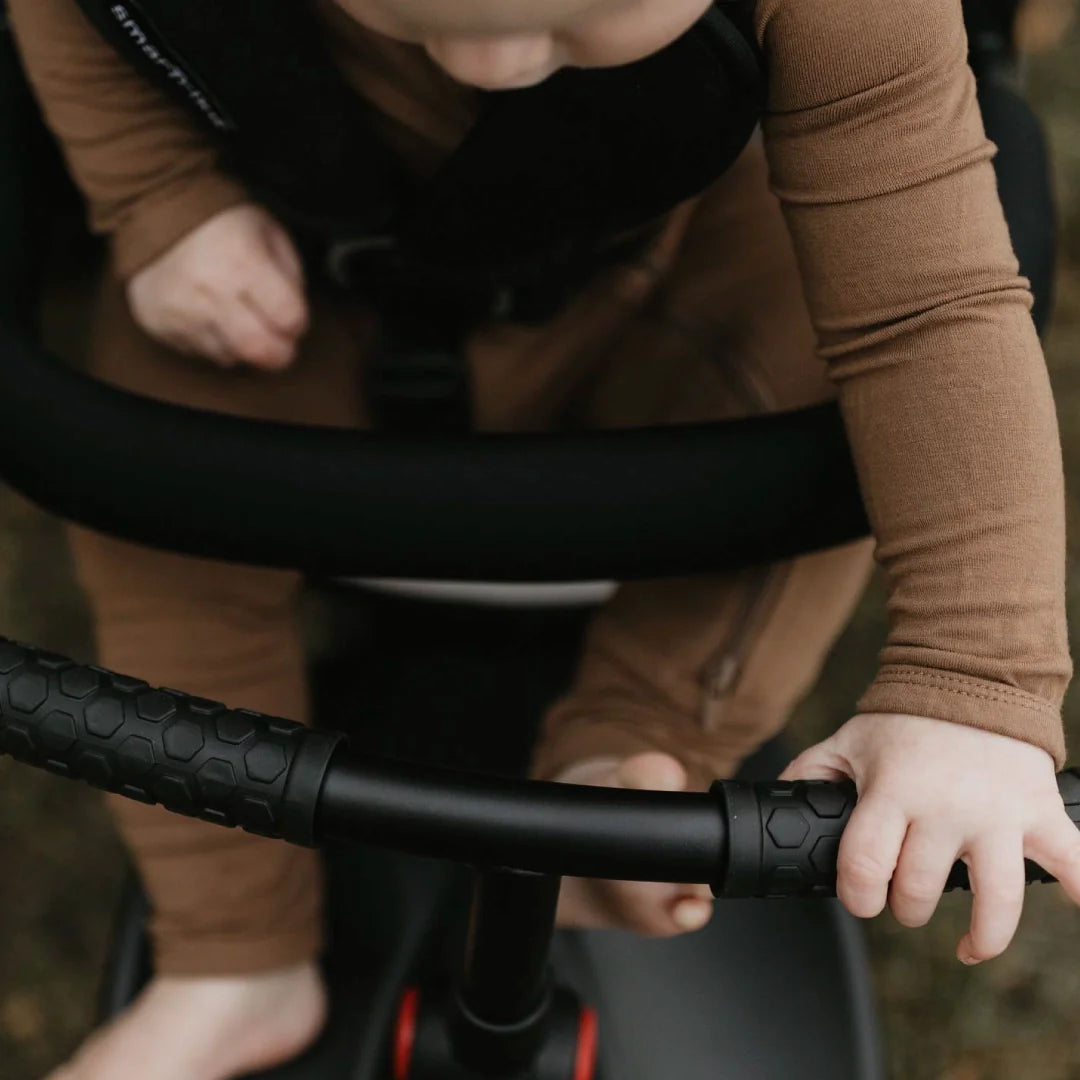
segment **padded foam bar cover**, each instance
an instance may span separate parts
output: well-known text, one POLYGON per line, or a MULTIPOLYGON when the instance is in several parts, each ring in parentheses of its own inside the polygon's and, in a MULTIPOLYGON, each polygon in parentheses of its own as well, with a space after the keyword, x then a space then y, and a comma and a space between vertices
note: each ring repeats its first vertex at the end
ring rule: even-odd
POLYGON ((27 496, 62 516, 137 541, 187 553, 330 574, 499 580, 569 580, 601 576, 626 578, 698 573, 784 557, 849 541, 868 529, 841 420, 834 406, 722 424, 575 435, 489 436, 420 440, 254 422, 169 406, 110 388, 62 366, 12 335, 0 333, 0 474, 27 496))

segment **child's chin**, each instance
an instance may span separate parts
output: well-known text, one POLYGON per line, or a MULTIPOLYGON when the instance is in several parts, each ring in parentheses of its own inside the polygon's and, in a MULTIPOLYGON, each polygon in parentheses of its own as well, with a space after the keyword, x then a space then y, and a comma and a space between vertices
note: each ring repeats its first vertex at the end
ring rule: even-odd
POLYGON ((485 79, 481 77, 463 78, 453 72, 448 72, 451 77, 464 84, 483 91, 492 92, 500 92, 527 89, 539 85, 562 69, 562 65, 550 65, 536 71, 517 74, 506 78, 485 79))

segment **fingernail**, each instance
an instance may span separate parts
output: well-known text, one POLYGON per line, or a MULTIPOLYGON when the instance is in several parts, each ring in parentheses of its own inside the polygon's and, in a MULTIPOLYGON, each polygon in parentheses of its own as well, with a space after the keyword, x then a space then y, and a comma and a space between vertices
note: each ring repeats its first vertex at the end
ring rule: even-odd
POLYGON ((978 965, 980 961, 975 957, 965 953, 958 956, 962 964, 966 966, 974 966, 978 965))
POLYGON ((698 900, 688 900, 677 904, 673 913, 674 920, 681 930, 688 932, 695 932, 704 928, 711 919, 713 907, 710 902, 698 900))

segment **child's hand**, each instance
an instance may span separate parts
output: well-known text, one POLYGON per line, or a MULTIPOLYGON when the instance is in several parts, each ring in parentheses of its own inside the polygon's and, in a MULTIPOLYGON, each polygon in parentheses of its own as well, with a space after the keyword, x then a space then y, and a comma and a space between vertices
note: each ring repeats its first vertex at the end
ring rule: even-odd
MULTIPOLYGON (((558 920, 561 927, 594 928, 619 928, 650 936, 665 937, 701 930, 710 920, 713 910, 712 894, 708 886, 566 878, 563 882, 559 902, 558 920)), ((682 791, 687 789, 687 772, 678 761, 666 754, 649 752, 623 759, 591 759, 566 769, 556 780, 566 783, 645 790, 682 791)))
POLYGON ((969 965, 998 956, 1009 945, 1017 927, 1024 899, 1024 856, 1030 858, 1059 879, 1072 900, 1080 904, 1080 833, 1065 813, 1049 754, 1031 744, 957 724, 910 715, 857 715, 829 739, 805 752, 788 767, 782 779, 854 779, 860 799, 841 842, 838 863, 838 895, 855 916, 874 917, 888 904, 900 923, 913 927, 926 924, 934 912, 955 859, 961 859, 969 865, 974 897, 970 930, 958 945, 957 957, 969 965))
POLYGON ((307 327, 308 315, 301 262, 289 235, 274 218, 257 205, 247 204, 225 210, 198 227, 129 281, 128 298, 134 319, 146 333, 184 353, 203 355, 227 368, 242 363, 267 371, 284 370, 294 359, 298 340, 307 327))

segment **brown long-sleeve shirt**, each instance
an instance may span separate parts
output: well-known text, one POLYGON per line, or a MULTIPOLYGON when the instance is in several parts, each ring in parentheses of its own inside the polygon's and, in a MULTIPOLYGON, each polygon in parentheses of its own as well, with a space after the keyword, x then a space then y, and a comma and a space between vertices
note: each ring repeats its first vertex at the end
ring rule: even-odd
MULTIPOLYGON (((889 590, 890 632, 877 675, 858 708, 936 717, 1026 739, 1065 760, 1059 707, 1071 672, 1065 620, 1063 477, 1055 414, 1041 351, 1029 316, 1030 298, 1009 243, 969 69, 959 0, 758 0, 755 23, 770 66, 770 96, 764 131, 771 172, 796 248, 820 348, 836 383, 889 590)), ((94 228, 111 235, 118 271, 131 276, 209 216, 247 198, 240 184, 219 172, 213 151, 187 117, 131 72, 92 31, 72 0, 10 0, 9 7, 32 80, 89 202, 94 228)), ((329 0, 314 0, 339 63, 353 83, 389 117, 390 132, 421 167, 455 143, 471 118, 469 93, 451 83, 418 49, 390 42, 361 28, 329 0)))

